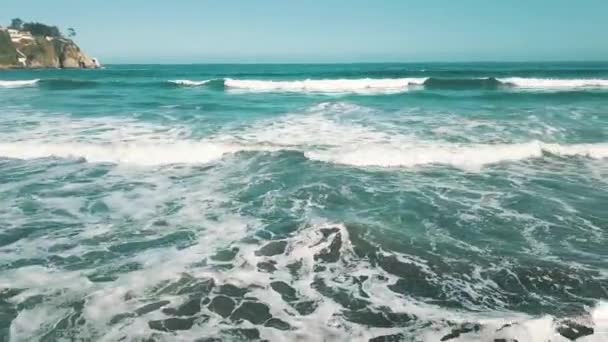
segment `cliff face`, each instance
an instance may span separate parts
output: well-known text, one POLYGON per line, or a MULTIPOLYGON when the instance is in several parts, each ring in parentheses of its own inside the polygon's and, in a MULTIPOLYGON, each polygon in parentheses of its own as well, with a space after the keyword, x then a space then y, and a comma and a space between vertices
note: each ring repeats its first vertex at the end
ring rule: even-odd
POLYGON ((35 37, 33 41, 25 41, 23 40, 14 44, 17 50, 21 51, 27 57, 26 66, 32 68, 55 68, 60 67, 55 48, 51 42, 41 37, 35 37))
POLYGON ((93 68, 97 67, 96 63, 79 48, 72 40, 61 38, 48 39, 45 37, 34 36, 33 39, 23 39, 16 41, 12 41, 8 32, 0 30, 0 69, 5 68, 93 68))
POLYGON ((96 63, 88 56, 72 41, 66 42, 58 42, 56 50, 59 51, 59 63, 61 68, 93 68, 97 67, 96 63))

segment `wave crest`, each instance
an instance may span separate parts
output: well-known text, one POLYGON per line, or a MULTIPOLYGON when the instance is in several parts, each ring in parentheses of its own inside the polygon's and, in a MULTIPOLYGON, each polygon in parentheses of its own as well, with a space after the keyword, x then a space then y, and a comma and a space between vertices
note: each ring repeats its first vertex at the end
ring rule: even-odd
POLYGON ((167 82, 180 86, 185 86, 194 87, 204 85, 210 82, 212 80, 208 80, 196 81, 184 79, 185 80, 170 80, 167 82))
POLYGON ((147 143, 143 144, 134 143, 126 144, 99 144, 77 143, 0 143, 0 156, 7 158, 20 159, 60 158, 71 159, 83 159, 89 162, 102 163, 125 164, 145 166, 180 164, 205 164, 219 159, 228 154, 249 151, 272 151, 277 149, 269 146, 248 146, 233 144, 206 142, 185 141, 181 142, 158 144, 147 143))
POLYGON ((37 79, 32 79, 34 80, 0 80, 0 88, 15 88, 30 87, 35 85, 41 80, 37 79))
POLYGON ((428 78, 410 78, 376 79, 369 78, 359 79, 337 79, 277 81, 273 80, 247 80, 225 79, 224 84, 226 88, 238 89, 255 92, 307 92, 330 93, 393 93, 405 92, 411 89, 439 89, 454 90, 511 88, 556 90, 608 88, 608 80, 602 79, 558 79, 524 78, 515 77, 507 78, 482 77, 478 78, 450 78, 430 77, 428 78))
POLYGON ((444 145, 438 144, 399 146, 384 144, 372 144, 367 146, 349 147, 338 147, 325 150, 321 149, 309 149, 292 145, 254 144, 239 144, 208 141, 183 141, 174 143, 154 144, 100 144, 66 143, 57 144, 47 143, 0 143, 0 156, 7 158, 22 159, 32 159, 53 157, 66 158, 83 158, 90 162, 100 162, 132 164, 146 166, 176 164, 202 164, 218 160, 228 154, 250 151, 266 152, 277 151, 301 151, 308 159, 331 163, 359 167, 383 167, 390 168, 403 167, 407 168, 428 165, 447 165, 468 170, 476 170, 488 165, 504 162, 510 162, 542 157, 546 153, 565 157, 580 156, 595 159, 608 158, 608 143, 570 145, 550 144, 539 142, 512 144, 444 145))
MULTIPOLYGON (((253 92, 284 92, 335 93, 388 94, 406 92, 412 89, 444 89, 449 90, 488 89, 494 90, 503 88, 520 89, 556 90, 599 89, 608 88, 608 79, 554 79, 514 77, 502 78, 487 77, 475 78, 456 78, 427 77, 423 78, 391 78, 377 79, 371 78, 349 79, 316 79, 294 80, 269 80, 235 79, 227 78, 223 79, 197 80, 182 79, 168 80, 165 84, 183 87, 194 87, 207 86, 218 90, 229 89, 253 92)), ((115 82, 102 82, 94 80, 61 79, 0 80, 0 88, 20 88, 34 86, 40 84, 49 89, 76 89, 107 84, 115 84, 115 82)))
POLYGON ((463 169, 472 170, 478 169, 484 166, 503 162, 516 161, 541 157, 546 153, 567 157, 576 156, 582 156, 594 159, 608 158, 608 143, 571 145, 549 144, 535 141, 527 143, 511 144, 444 145, 438 144, 402 146, 383 144, 377 144, 349 149, 338 148, 325 151, 312 151, 304 153, 307 158, 331 163, 361 167, 413 167, 427 165, 448 165, 463 169))
POLYGON ((553 79, 531 78, 512 77, 510 78, 497 79, 501 82, 505 84, 520 88, 539 89, 565 89, 588 88, 601 88, 608 87, 608 80, 604 79, 553 79))
POLYGON ((330 93, 395 93, 407 91, 409 87, 422 85, 427 78, 374 79, 369 78, 361 79, 335 79, 313 80, 309 79, 305 80, 283 81, 261 80, 238 80, 227 78, 224 82, 226 88, 238 89, 250 91, 261 92, 279 91, 286 92, 307 92, 330 93))

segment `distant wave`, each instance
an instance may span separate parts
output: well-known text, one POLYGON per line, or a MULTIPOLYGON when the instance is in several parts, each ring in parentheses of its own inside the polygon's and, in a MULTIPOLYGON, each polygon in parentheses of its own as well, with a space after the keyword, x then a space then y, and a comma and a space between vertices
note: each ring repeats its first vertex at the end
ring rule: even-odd
MULTIPOLYGON (((484 90, 517 89, 568 91, 582 91, 592 89, 608 89, 608 79, 554 79, 513 77, 505 78, 488 77, 484 78, 453 78, 427 77, 425 78, 394 78, 326 79, 284 80, 269 80, 235 79, 230 78, 220 79, 199 80, 179 79, 166 81, 162 84, 180 87, 203 87, 219 91, 227 89, 251 92, 287 92, 320 93, 391 94, 423 89, 434 90, 484 90)), ((65 90, 106 86, 135 87, 157 87, 159 82, 124 82, 109 80, 75 79, 34 79, 32 80, 0 80, 0 88, 20 88, 38 86, 44 89, 57 90, 65 90)))
POLYGON ((331 93, 394 93, 406 91, 412 86, 420 86, 425 82, 426 78, 377 79, 366 78, 362 79, 336 79, 314 80, 309 79, 305 80, 285 81, 257 80, 239 80, 226 78, 223 82, 226 88, 238 89, 250 91, 265 92, 279 91, 282 92, 308 92, 331 93))
POLYGON ((8 81, 0 80, 0 88, 15 88, 30 87, 35 85, 41 80, 37 79, 32 79, 34 80, 14 80, 8 81))
POLYGON ((208 80, 196 81, 184 79, 185 80, 169 80, 168 82, 175 85, 181 86, 185 86, 194 87, 204 85, 212 81, 208 80))
POLYGON ((608 80, 600 79, 551 79, 529 78, 496 78, 492 77, 482 78, 451 78, 430 77, 426 78, 411 78, 377 79, 368 78, 360 79, 338 79, 281 81, 265 80, 248 80, 224 79, 225 88, 257 92, 308 92, 331 93, 396 93, 403 92, 413 89, 430 89, 463 90, 514 88, 529 89, 566 90, 608 88, 608 80))
POLYGON ((510 78, 502 78, 497 80, 505 84, 520 88, 541 89, 565 89, 588 88, 601 88, 608 87, 608 79, 553 79, 512 77, 510 78))
POLYGON ((58 89, 78 89, 88 87, 96 86, 99 82, 94 80, 74 79, 34 79, 32 80, 4 81, 0 81, 0 87, 5 88, 22 88, 26 87, 39 86, 43 88, 55 90, 58 89))
POLYGON ((507 87, 508 85, 495 78, 440 78, 432 77, 425 80, 423 84, 425 89, 451 89, 455 90, 462 89, 497 89, 501 87, 507 87))

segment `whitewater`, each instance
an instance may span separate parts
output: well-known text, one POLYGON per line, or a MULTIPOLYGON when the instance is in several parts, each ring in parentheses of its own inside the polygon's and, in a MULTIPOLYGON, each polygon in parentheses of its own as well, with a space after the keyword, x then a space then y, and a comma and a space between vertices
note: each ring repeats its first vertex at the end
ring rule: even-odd
POLYGON ((58 70, 14 71, 0 73, 0 249, 0 341, 44 340, 266 341, 433 341, 604 342, 608 336, 608 212, 608 65, 600 63, 470 64, 226 65, 109 65, 105 69, 63 72, 58 70))
MULTIPOLYGON (((355 93, 368 94, 383 93, 387 94, 424 89, 429 87, 450 89, 455 87, 472 89, 494 87, 518 89, 558 90, 595 89, 608 88, 608 79, 567 79, 533 78, 512 77, 506 78, 435 78, 428 77, 424 78, 394 78, 332 79, 312 79, 281 81, 271 80, 236 79, 229 78, 221 79, 194 80, 182 79, 170 80, 166 82, 177 86, 192 87, 198 87, 220 82, 225 89, 241 90, 256 92, 300 92, 333 93, 355 93)), ((0 88, 15 88, 37 86, 41 80, 36 78, 31 80, 0 80, 0 88)), ((47 84, 73 82, 75 80, 49 79, 42 82, 47 84)))

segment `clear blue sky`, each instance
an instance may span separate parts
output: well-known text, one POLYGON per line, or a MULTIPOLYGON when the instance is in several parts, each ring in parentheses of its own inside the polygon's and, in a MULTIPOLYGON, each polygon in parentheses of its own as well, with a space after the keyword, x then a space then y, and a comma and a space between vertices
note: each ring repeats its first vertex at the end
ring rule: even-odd
POLYGON ((76 40, 89 54, 100 58, 107 63, 140 63, 255 62, 452 61, 608 60, 608 0, 338 0, 179 0, 167 1, 145 0, 40 0, 14 1, 2 0, 0 20, 4 25, 13 17, 54 24, 62 28, 73 27, 79 32, 76 40))

